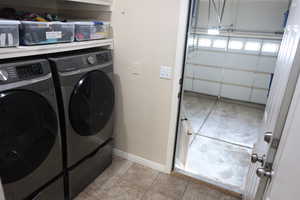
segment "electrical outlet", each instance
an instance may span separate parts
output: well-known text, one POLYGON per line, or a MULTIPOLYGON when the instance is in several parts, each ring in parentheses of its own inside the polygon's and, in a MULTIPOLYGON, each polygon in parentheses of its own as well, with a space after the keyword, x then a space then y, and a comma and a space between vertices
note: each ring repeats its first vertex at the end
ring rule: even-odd
POLYGON ((172 79, 172 68, 168 66, 161 66, 160 69, 160 78, 163 79, 172 79))

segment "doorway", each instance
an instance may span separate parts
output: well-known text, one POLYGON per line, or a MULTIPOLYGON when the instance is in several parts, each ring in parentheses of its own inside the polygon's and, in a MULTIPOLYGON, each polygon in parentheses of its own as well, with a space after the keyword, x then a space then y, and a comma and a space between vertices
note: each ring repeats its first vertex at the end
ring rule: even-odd
POLYGON ((289 1, 267 1, 261 0, 257 1, 233 0, 195 0, 192 5, 184 71, 183 89, 178 124, 177 141, 174 166, 175 172, 190 176, 201 181, 241 194, 245 187, 245 180, 248 172, 252 150, 255 143, 263 132, 261 128, 265 109, 276 65, 277 57, 288 13, 289 1))

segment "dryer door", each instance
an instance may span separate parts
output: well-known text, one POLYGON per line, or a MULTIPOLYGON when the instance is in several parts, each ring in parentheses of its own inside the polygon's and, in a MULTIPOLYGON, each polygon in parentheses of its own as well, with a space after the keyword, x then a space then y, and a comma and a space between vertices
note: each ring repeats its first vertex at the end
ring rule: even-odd
POLYGON ((11 90, 13 91, 0 92, 0 170, 0 174, 3 184, 13 183, 27 176, 39 167, 48 156, 55 142, 58 132, 58 124, 55 112, 51 106, 45 98, 38 94, 27 90, 11 90))
POLYGON ((90 136, 98 134, 106 125, 110 120, 113 112, 114 102, 115 97, 113 84, 111 80, 106 73, 98 70, 96 70, 88 73, 81 78, 76 85, 73 92, 70 100, 69 109, 69 117, 71 124, 73 128, 79 135, 84 136, 90 136))

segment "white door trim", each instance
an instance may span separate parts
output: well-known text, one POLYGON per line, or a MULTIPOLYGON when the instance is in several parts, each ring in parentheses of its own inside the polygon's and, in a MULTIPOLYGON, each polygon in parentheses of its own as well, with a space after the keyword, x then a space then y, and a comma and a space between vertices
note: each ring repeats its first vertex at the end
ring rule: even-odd
POLYGON ((173 166, 173 161, 175 146, 176 131, 177 123, 178 106, 179 104, 178 94, 181 88, 180 87, 179 82, 183 72, 183 64, 185 48, 186 31, 188 20, 188 16, 189 4, 190 0, 181 0, 180 4, 179 19, 178 30, 176 50, 176 57, 173 75, 171 103, 171 113, 169 125, 169 134, 168 138, 167 151, 166 172, 171 173, 173 166))

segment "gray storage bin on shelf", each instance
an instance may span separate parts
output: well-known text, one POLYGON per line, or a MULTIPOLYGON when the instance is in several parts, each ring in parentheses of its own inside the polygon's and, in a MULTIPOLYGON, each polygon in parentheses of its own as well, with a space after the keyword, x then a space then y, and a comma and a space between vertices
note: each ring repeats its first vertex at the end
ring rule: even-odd
POLYGON ((9 20, 0 20, 0 47, 12 47, 19 46, 19 27, 20 23, 19 21, 9 20))
POLYGON ((94 21, 96 22, 74 22, 75 26, 75 40, 77 41, 81 41, 92 40, 109 38, 110 28, 110 24, 107 22, 100 22, 94 21))
POLYGON ((58 43, 73 42, 74 40, 74 34, 75 28, 73 23, 55 22, 41 22, 25 21, 21 21, 20 30, 20 43, 23 45, 36 45, 45 44, 58 43))

